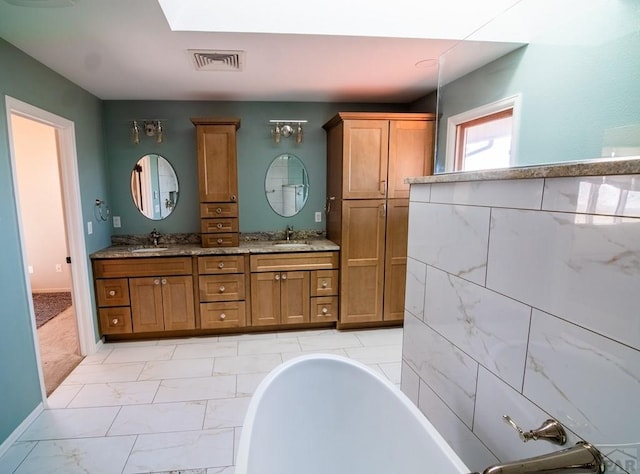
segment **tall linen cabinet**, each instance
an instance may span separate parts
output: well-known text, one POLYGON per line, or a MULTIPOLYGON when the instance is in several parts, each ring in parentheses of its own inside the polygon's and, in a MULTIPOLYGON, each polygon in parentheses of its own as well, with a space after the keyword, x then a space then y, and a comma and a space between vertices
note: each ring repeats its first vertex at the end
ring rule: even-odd
POLYGON ((434 114, 388 113, 339 113, 324 125, 327 135, 327 237, 340 246, 340 309, 339 327, 397 324, 403 320, 407 249, 409 185, 404 182, 406 177, 430 175, 433 168, 434 114))

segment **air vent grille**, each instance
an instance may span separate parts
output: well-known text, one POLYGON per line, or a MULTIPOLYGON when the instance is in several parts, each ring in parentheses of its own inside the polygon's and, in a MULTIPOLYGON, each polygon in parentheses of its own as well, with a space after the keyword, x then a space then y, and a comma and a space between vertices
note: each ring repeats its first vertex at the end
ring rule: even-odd
POLYGON ((188 50, 192 56, 196 69, 200 71, 240 71, 243 69, 244 57, 244 51, 240 51, 188 50))

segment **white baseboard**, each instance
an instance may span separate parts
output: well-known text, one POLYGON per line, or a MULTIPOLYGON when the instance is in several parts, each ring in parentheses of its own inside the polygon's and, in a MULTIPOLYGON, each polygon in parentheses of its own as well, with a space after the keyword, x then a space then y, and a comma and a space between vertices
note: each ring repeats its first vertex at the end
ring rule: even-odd
POLYGON ((5 441, 0 444, 0 457, 5 454, 10 447, 14 444, 25 431, 32 422, 41 414, 44 409, 43 403, 41 401, 36 407, 23 421, 9 436, 5 441))

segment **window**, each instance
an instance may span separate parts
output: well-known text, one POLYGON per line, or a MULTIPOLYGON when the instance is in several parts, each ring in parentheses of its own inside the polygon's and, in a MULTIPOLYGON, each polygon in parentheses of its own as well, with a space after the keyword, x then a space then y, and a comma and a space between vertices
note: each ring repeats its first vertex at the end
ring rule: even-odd
POLYGON ((510 167, 513 162, 514 153, 516 142, 515 131, 519 108, 519 95, 453 116, 448 119, 447 130, 446 171, 468 171, 510 167))

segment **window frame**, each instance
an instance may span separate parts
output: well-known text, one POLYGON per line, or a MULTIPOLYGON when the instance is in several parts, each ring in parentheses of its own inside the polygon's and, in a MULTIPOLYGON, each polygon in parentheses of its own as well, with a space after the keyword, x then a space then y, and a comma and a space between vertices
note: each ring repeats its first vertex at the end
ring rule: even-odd
POLYGON ((517 157, 520 119, 521 97, 520 93, 497 101, 452 116, 447 119, 446 148, 445 159, 445 172, 460 172, 465 170, 457 169, 459 163, 459 140, 458 127, 462 125, 468 125, 471 123, 478 123, 486 119, 499 114, 508 110, 512 110, 512 120, 511 151, 509 163, 509 168, 515 165, 515 157, 517 157))

